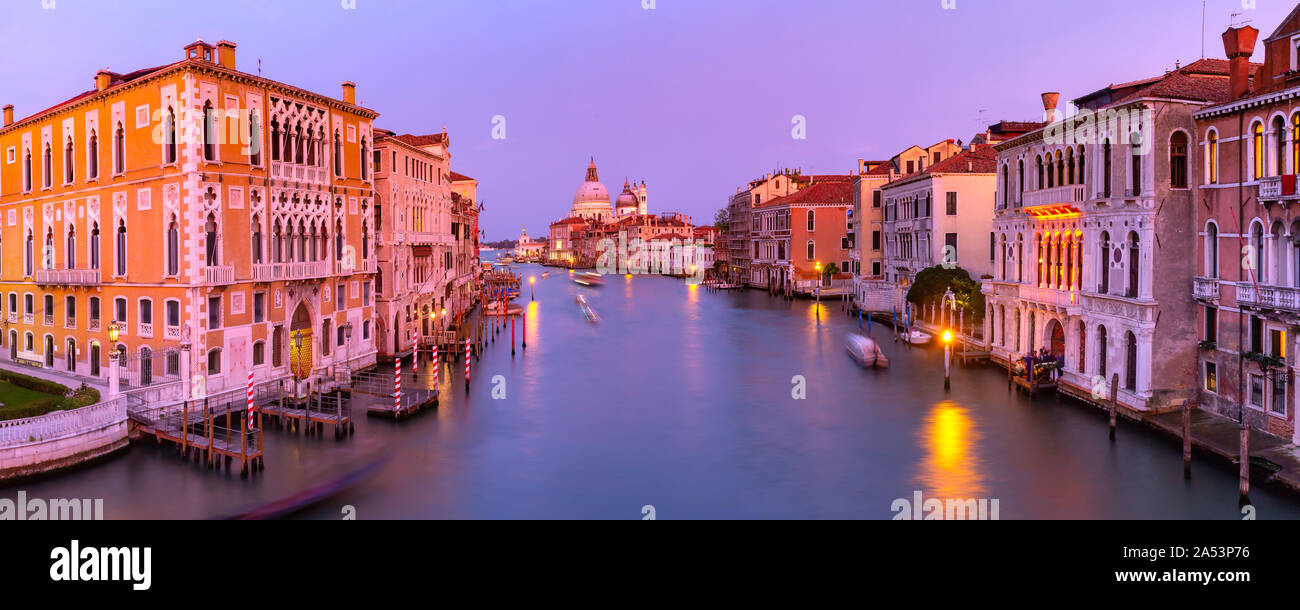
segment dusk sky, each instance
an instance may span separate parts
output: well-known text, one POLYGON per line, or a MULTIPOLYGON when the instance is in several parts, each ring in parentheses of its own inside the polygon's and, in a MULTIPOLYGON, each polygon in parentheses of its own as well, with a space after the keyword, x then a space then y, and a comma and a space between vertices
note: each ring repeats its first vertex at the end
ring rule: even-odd
MULTIPOLYGON (((650 212, 680 211, 708 223, 738 185, 776 167, 801 167, 805 172, 840 173, 853 169, 857 158, 886 159, 907 146, 970 136, 998 119, 1029 120, 1042 116, 1038 93, 1057 89, 1066 100, 1110 84, 1152 76, 1202 56, 1202 3, 1196 0, 1128 1, 956 0, 952 11, 940 0, 655 0, 653 10, 643 9, 643 0, 463 1, 355 0, 355 10, 343 9, 349 0, 222 0, 180 10, 174 0, 139 1, 57 0, 5 0, 0 7, 0 98, 21 118, 89 89, 99 68, 122 72, 178 61, 184 45, 198 38, 237 42, 239 70, 264 76, 339 98, 341 81, 354 80, 360 103, 381 113, 375 126, 400 132, 431 133, 446 125, 452 139, 452 169, 479 179, 487 240, 515 238, 524 224, 535 237, 567 213, 591 155, 596 158, 602 181, 616 197, 625 177, 647 180, 650 212), (791 138, 793 116, 807 117, 807 140, 791 138), (505 116, 506 139, 492 139, 493 116, 505 116)), ((1223 58, 1220 36, 1235 11, 1267 36, 1296 4, 1291 0, 1209 0, 1206 11, 1204 55, 1223 58)))

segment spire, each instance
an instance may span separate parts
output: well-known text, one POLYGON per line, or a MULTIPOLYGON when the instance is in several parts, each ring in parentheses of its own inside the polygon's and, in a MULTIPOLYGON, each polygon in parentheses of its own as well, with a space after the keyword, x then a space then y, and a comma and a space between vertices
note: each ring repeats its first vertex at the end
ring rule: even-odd
POLYGON ((592 157, 586 173, 586 182, 598 182, 599 180, 596 166, 594 162, 594 157, 592 157))

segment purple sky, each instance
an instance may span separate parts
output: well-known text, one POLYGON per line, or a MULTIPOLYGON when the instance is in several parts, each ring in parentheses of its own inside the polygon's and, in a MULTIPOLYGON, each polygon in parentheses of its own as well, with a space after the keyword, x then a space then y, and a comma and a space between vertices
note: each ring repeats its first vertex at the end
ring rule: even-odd
MULTIPOLYGON (((377 127, 424 134, 446 125, 452 137, 452 169, 479 179, 487 239, 514 238, 523 224, 536 236, 567 213, 590 156, 595 155, 603 183, 616 195, 625 176, 648 181, 651 212, 682 211, 703 223, 741 184, 777 166, 801 166, 805 172, 847 173, 859 158, 887 158, 907 146, 969 136, 998 119, 1033 119, 1041 116, 1040 91, 1059 90, 1067 100, 1105 85, 1154 75, 1201 56, 1201 3, 1194 0, 955 0, 955 10, 944 10, 942 0, 655 0, 655 10, 643 10, 641 0, 355 0, 355 10, 341 8, 346 0, 221 0, 183 9, 173 0, 53 0, 54 10, 43 10, 41 0, 4 0, 0 10, 0 104, 13 103, 20 118, 90 88, 95 71, 105 67, 121 72, 180 60, 183 45, 197 38, 237 42, 239 70, 256 73, 260 57, 265 76, 340 98, 341 81, 356 80, 359 101, 381 113, 377 127), (793 116, 807 117, 807 140, 791 138, 793 116), (506 118, 506 140, 492 139, 493 116, 506 118)), ((1296 4, 1291 0, 1209 0, 1206 15, 1205 56, 1224 57, 1219 35, 1237 11, 1267 36, 1296 4)))

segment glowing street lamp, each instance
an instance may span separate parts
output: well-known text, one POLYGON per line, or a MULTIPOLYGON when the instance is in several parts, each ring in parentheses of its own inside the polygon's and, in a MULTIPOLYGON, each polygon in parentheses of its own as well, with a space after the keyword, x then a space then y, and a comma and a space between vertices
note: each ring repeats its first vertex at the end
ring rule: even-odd
POLYGON ((815 269, 817 273, 817 278, 815 287, 816 297, 816 316, 819 321, 820 317, 820 289, 822 281, 822 265, 819 261, 815 261, 815 269))
POLYGON ((536 276, 530 276, 529 280, 530 288, 530 301, 535 301, 535 290, 534 286, 536 281, 536 276))
POLYGON ((116 344, 118 340, 120 332, 120 327, 118 323, 114 319, 108 326, 108 331, 110 342, 116 344))
POLYGON ((942 340, 944 344, 944 386, 945 390, 950 389, 950 371, 951 351, 953 339, 953 334, 951 330, 945 329, 942 334, 942 340))

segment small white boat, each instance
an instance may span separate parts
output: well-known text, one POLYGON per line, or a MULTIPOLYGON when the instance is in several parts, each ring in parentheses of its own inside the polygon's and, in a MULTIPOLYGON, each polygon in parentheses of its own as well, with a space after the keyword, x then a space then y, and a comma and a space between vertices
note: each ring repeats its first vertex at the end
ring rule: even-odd
POLYGON ((909 333, 903 335, 903 340, 908 343, 914 345, 924 345, 929 343, 933 336, 920 330, 914 330, 909 333))
POLYGON ((889 366, 889 361, 879 346, 874 340, 864 336, 853 334, 846 336, 846 348, 851 357, 862 366, 868 368, 874 367, 885 368, 889 366))

